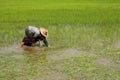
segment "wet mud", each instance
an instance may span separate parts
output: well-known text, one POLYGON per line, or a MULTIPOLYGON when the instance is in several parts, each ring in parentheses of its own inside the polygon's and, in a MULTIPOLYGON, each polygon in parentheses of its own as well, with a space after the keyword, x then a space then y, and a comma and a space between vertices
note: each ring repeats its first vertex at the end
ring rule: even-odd
MULTIPOLYGON (((54 80, 69 80, 70 78, 70 76, 65 73, 58 71, 57 70, 63 69, 64 63, 58 61, 62 60, 74 57, 78 57, 86 55, 89 56, 98 56, 95 54, 90 53, 90 55, 87 51, 81 50, 79 50, 75 48, 70 48, 58 50, 51 49, 53 50, 46 50, 45 48, 33 47, 35 48, 31 47, 23 47, 21 48, 17 46, 9 46, 11 47, 1 48, 0 50, 0 54, 4 56, 8 56, 8 58, 9 58, 14 62, 15 62, 13 67, 16 71, 21 72, 23 72, 23 70, 27 70, 26 64, 32 64, 31 66, 38 64, 36 63, 40 64, 40 62, 42 63, 45 64, 43 62, 47 63, 52 63, 49 61, 57 61, 59 62, 53 64, 54 68, 49 68, 49 64, 42 65, 42 64, 41 65, 38 70, 43 74, 41 75, 33 78, 30 80, 51 80, 49 79, 54 80), (19 60, 17 62, 13 61, 15 60, 19 60), (42 62, 40 61, 44 61, 42 62)), ((109 68, 110 67, 114 67, 115 63, 111 60, 103 58, 97 58, 99 59, 95 59, 96 64, 98 64, 105 67, 109 68)), ((20 79, 30 78, 26 75, 22 75, 24 76, 18 76, 14 78, 17 79, 15 80, 20 79)), ((75 79, 79 79, 79 74, 82 77, 84 77, 84 74, 78 73, 76 73, 74 77, 75 79)), ((76 62, 72 61, 70 61, 66 63, 65 64, 71 64, 76 65, 76 62)), ((1 72, 2 75, 11 74, 7 71, 5 72, 1 72)), ((0 59, 3 60, 5 59, 0 59)))
POLYGON ((4 54, 15 53, 20 53, 24 51, 18 46, 14 45, 11 46, 5 47, 0 48, 0 54, 4 54))
POLYGON ((96 59, 96 63, 97 63, 104 66, 105 67, 109 67, 107 68, 112 67, 116 64, 111 60, 103 58, 98 58, 100 59, 96 59))
POLYGON ((44 68, 40 69, 42 68, 39 69, 42 70, 42 75, 44 76, 40 76, 33 79, 31 80, 68 80, 69 76, 67 74, 57 71, 49 69, 44 68), (45 75, 46 75, 46 76, 45 77, 45 75))
POLYGON ((114 47, 120 49, 120 41, 116 41, 118 42, 115 42, 114 47))
POLYGON ((55 51, 54 54, 49 55, 47 58, 49 60, 59 60, 66 59, 72 57, 77 57, 85 54, 87 52, 85 51, 81 51, 74 48, 70 48, 63 50, 55 51))

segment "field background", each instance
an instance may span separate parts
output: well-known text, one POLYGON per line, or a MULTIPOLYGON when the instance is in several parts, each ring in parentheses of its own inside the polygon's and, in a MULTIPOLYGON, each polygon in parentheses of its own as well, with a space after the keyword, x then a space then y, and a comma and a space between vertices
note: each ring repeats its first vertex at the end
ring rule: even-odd
POLYGON ((119 80, 120 78, 120 1, 118 0, 61 0, 6 0, 0 0, 0 70, 0 80, 14 80, 12 79, 19 80, 119 80), (32 48, 22 49, 18 47, 24 35, 24 29, 29 25, 38 27, 46 27, 49 31, 49 35, 48 39, 51 46, 51 48, 41 48, 36 50, 32 50, 32 48))

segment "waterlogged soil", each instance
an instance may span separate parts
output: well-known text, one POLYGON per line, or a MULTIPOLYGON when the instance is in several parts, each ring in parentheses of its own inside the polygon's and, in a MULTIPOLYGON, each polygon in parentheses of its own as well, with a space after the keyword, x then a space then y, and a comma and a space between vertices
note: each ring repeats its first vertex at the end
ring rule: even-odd
POLYGON ((46 58, 49 60, 59 60, 66 59, 72 57, 77 57, 85 54, 87 52, 85 51, 81 51, 74 48, 70 48, 68 49, 56 51, 54 52, 55 54, 50 55, 46 58))
POLYGON ((33 79, 31 80, 68 80, 69 76, 66 74, 58 71, 52 70, 48 68, 49 69, 41 68, 38 70, 42 70, 42 74, 43 76, 40 76, 33 79), (47 76, 44 76, 45 74, 47 76))
POLYGON ((96 59, 96 61, 97 63, 106 67, 112 67, 116 64, 111 60, 103 58, 98 58, 100 59, 96 59))
MULTIPOLYGON (((22 54, 25 53, 27 55, 31 54, 38 55, 48 51, 44 50, 46 49, 41 49, 38 47, 33 48, 31 47, 25 47, 21 48, 18 46, 8 46, 10 47, 1 48, 0 53, 1 54, 7 54, 5 55, 9 54, 7 55, 12 54, 12 57, 15 58, 25 58, 25 55, 22 54)), ((85 51, 78 50, 74 48, 67 48, 69 49, 59 50, 55 50, 51 52, 54 54, 47 55, 46 58, 48 61, 53 60, 59 60, 66 59, 71 57, 75 57, 83 55, 87 52, 85 51)))
MULTIPOLYGON (((63 63, 61 61, 66 59, 78 57, 83 56, 98 56, 95 54, 89 54, 87 51, 81 50, 74 48, 69 48, 58 50, 42 48, 36 47, 35 48, 29 47, 25 47, 21 48, 18 46, 13 46, 15 45, 3 48, 0 48, 0 52, 1 56, 2 57, 6 56, 9 62, 9 59, 13 61, 10 61, 14 63, 14 64, 11 69, 11 71, 13 67, 17 72, 21 73, 20 76, 15 76, 14 78, 15 80, 26 79, 26 78, 32 80, 66 80, 70 79, 72 80, 69 75, 59 70, 64 69, 63 66, 68 64, 69 65, 74 66, 75 69, 79 68, 79 67, 74 65, 76 65, 76 62, 71 60, 63 63), (24 74, 24 70, 26 70, 30 71, 30 69, 34 69, 34 70, 38 69, 37 71, 41 73, 40 75, 32 76, 28 77, 30 76, 24 74), (42 65, 37 68, 31 68, 33 65, 40 64, 40 61, 42 65), (58 62, 53 64, 52 63, 52 68, 48 67, 48 65, 55 61, 58 62), (29 64, 33 64, 31 66, 27 67, 25 66, 29 64), (47 64, 43 65, 45 61, 47 64), (42 60, 43 62, 41 62, 42 60)), ((112 66, 116 64, 111 60, 103 58, 98 58, 93 61, 93 62, 97 62, 95 63, 103 66, 106 67, 114 67, 112 66)), ((73 75, 76 78, 74 79, 79 79, 80 76, 78 75, 81 75, 81 77, 84 77, 84 74, 82 73, 77 73, 73 75)), ((6 71, 3 70, 0 74, 5 75, 10 75, 10 74, 7 69, 6 71)), ((1 65, 0 66, 1 67, 4 69, 3 65, 4 66, 6 66, 6 64, 4 65, 5 64, 1 65)), ((3 58, 4 59, 0 59, 1 61, 5 59, 3 58)), ((12 71, 11 72, 12 74, 12 71)))
POLYGON ((116 41, 118 42, 115 42, 114 47, 120 49, 120 41, 116 41))
POLYGON ((0 54, 6 54, 15 53, 19 53, 24 51, 18 46, 14 45, 11 46, 5 47, 0 48, 0 54))

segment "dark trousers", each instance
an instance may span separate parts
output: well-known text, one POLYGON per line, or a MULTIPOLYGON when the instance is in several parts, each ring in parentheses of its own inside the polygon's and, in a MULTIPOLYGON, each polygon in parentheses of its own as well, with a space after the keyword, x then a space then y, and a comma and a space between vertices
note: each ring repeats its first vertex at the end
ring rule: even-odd
POLYGON ((32 44, 35 44, 35 40, 33 39, 29 39, 31 38, 24 37, 23 41, 21 41, 25 43, 23 44, 27 46, 32 46, 32 44))

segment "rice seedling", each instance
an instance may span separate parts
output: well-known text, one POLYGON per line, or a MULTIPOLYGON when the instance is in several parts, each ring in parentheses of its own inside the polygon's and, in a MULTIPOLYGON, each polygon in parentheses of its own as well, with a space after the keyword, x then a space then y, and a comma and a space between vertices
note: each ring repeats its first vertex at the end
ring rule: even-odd
POLYGON ((0 80, 31 80, 29 79, 36 80, 43 80, 43 79, 47 80, 51 79, 52 80, 94 80, 92 79, 99 80, 119 80, 120 78, 119 76, 120 72, 119 68, 120 64, 119 54, 120 54, 120 16, 120 0, 90 0, 92 1, 86 0, 59 0, 61 1, 55 0, 22 0, 24 1, 18 0, 1 0, 0 3, 0 47, 0 80), (49 31, 49 36, 48 38, 50 45, 55 48, 40 48, 35 50, 31 48, 22 48, 18 47, 20 42, 21 42, 24 35, 24 29, 29 25, 38 27, 46 27, 49 31), (59 60, 58 58, 62 56, 66 56, 59 60), (76 53, 76 56, 72 55, 76 53))

